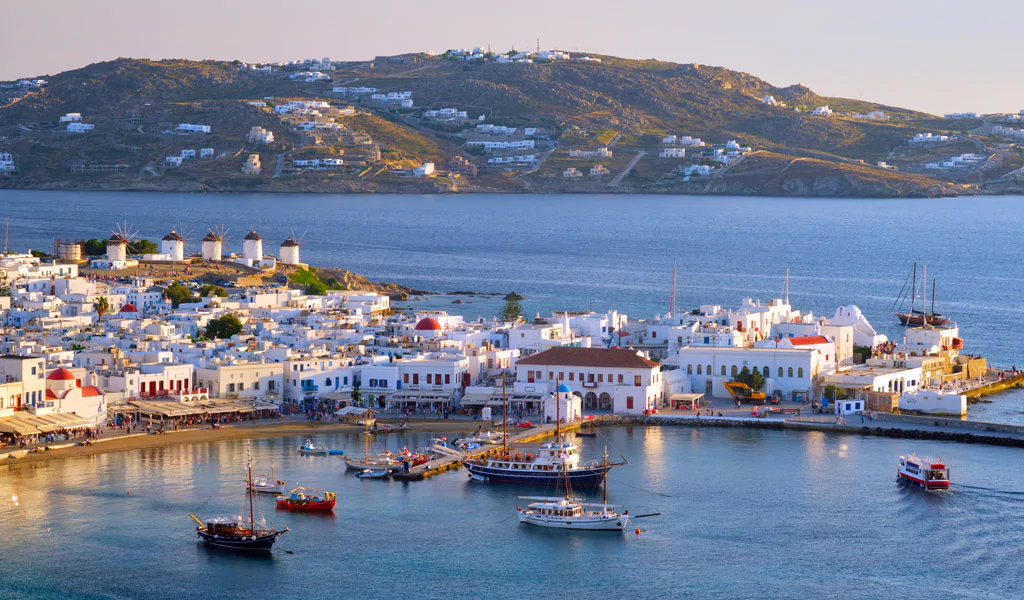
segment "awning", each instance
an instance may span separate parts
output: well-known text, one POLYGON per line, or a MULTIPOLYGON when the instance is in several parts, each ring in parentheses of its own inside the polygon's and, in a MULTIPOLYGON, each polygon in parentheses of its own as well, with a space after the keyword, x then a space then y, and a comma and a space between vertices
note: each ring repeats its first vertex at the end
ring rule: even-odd
POLYGON ((0 433, 12 434, 17 436, 36 435, 41 433, 37 428, 15 417, 5 417, 0 419, 0 433))
MULTIPOLYGON (((461 404, 464 406, 471 405, 483 405, 488 404, 494 401, 494 393, 466 393, 461 400, 461 404)), ((497 401, 500 406, 501 400, 499 397, 497 401)))
POLYGON ((418 404, 422 403, 449 402, 452 400, 452 393, 436 393, 426 392, 422 393, 416 392, 398 392, 389 398, 389 402, 398 402, 409 403, 414 402, 418 404))
POLYGON ((344 402, 351 402, 353 399, 352 393, 349 391, 338 391, 325 394, 321 397, 326 400, 344 402))
POLYGON ((368 414, 372 415, 375 411, 369 408, 351 406, 347 406, 342 408, 334 413, 338 416, 346 417, 350 416, 355 417, 362 417, 368 414))

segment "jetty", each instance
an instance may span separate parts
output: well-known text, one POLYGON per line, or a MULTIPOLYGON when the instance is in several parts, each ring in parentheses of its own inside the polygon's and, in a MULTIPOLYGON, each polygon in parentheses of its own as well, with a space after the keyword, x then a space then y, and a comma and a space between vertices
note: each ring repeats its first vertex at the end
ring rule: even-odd
MULTIPOLYGON (((490 445, 463 452, 451 447, 436 445, 430 449, 440 457, 431 460, 426 463, 410 468, 408 472, 399 472, 391 474, 393 479, 401 481, 421 481, 442 473, 459 468, 465 460, 480 459, 500 452, 501 446, 490 445)), ((556 429, 554 424, 546 424, 530 428, 508 437, 508 445, 523 444, 542 440, 554 435, 556 429)), ((577 421, 567 424, 563 423, 560 428, 564 434, 578 429, 585 421, 577 421)))

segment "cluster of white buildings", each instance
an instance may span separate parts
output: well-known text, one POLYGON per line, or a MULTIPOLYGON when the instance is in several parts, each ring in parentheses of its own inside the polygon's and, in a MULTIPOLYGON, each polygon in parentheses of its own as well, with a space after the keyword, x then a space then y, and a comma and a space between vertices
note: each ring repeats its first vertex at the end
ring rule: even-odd
POLYGON ((909 140, 910 143, 932 143, 947 142, 952 141, 950 137, 946 135, 935 134, 928 132, 930 133, 919 133, 909 140))
MULTIPOLYGON (((569 60, 573 59, 570 53, 558 50, 530 51, 521 51, 513 50, 503 53, 493 53, 485 47, 476 47, 471 49, 457 48, 447 50, 443 55, 465 61, 484 61, 491 60, 499 64, 532 64, 535 60, 556 61, 569 60)), ((601 59, 588 56, 575 57, 575 60, 586 62, 601 62, 601 59)))
MULTIPOLYGON (((591 177, 599 177, 610 174, 610 171, 603 165, 598 164, 591 167, 588 174, 591 177)), ((569 167, 563 171, 563 178, 574 178, 583 177, 585 174, 574 167, 569 167)))
POLYGON ((662 143, 668 145, 701 147, 705 146, 705 142, 702 139, 693 137, 688 135, 679 135, 671 134, 662 139, 662 143))
MULTIPOLYGON (((91 426, 126 415, 157 420, 192 414, 248 413, 319 400, 362 403, 382 410, 438 413, 461 410, 472 413, 501 404, 500 374, 515 374, 507 393, 512 407, 539 411, 559 385, 566 385, 586 409, 635 414, 666 406, 676 394, 728 396, 724 386, 746 370, 757 370, 765 382, 764 392, 790 400, 822 399, 826 389, 843 391, 837 410, 844 413, 898 408, 957 413, 964 398, 947 387, 984 369, 984 363, 958 355, 963 343, 955 327, 908 329, 903 343, 891 344, 875 331, 855 306, 840 307, 830 319, 800 312, 782 298, 763 303, 747 298, 734 310, 710 304, 689 312, 638 320, 617 312, 560 313, 512 323, 428 311, 411 316, 391 313, 389 297, 370 291, 330 291, 321 296, 283 287, 235 289, 226 297, 195 298, 174 307, 165 296, 165 285, 147 279, 101 280, 80 277, 75 263, 44 263, 29 254, 0 255, 0 268, 10 285, 11 295, 0 300, 0 435, 33 436, 32 423, 70 428, 91 426), (204 333, 211 320, 230 314, 240 319, 242 330, 228 339, 205 339, 204 333), (862 365, 855 359, 854 346, 875 347, 875 355, 862 365), (105 313, 96 312, 99 298, 105 299, 105 313)), ((244 237, 240 263, 260 269, 276 260, 263 254, 262 238, 254 230, 244 237)), ((161 253, 150 260, 186 260, 185 240, 173 230, 161 240, 161 253)), ((223 261, 224 238, 213 232, 202 239, 202 260, 223 261)), ((289 237, 280 246, 279 262, 299 265, 299 242, 289 237)), ((127 240, 111 239, 105 263, 126 263, 127 240)))
POLYGON ((762 98, 761 101, 764 105, 780 108, 785 108, 786 106, 785 102, 778 101, 771 95, 767 95, 762 98))
POLYGON ((387 107, 409 108, 413 108, 414 105, 411 91, 403 91, 399 92, 373 93, 369 96, 372 103, 387 107))
POLYGON ((521 134, 526 137, 532 137, 537 135, 537 128, 527 127, 522 129, 494 124, 484 123, 480 123, 475 126, 474 133, 483 135, 500 136, 511 136, 521 134))
POLYGON ((377 93, 379 90, 375 88, 363 86, 335 86, 331 89, 333 93, 341 95, 345 97, 354 97, 365 96, 377 93))
POLYGON ((285 103, 277 104, 273 108, 278 115, 292 114, 305 115, 318 115, 323 114, 319 111, 329 110, 331 106, 328 102, 320 100, 291 100, 285 103))
POLYGON ((1001 137, 1017 139, 1024 139, 1024 129, 1021 129, 1003 125, 994 125, 992 128, 992 134, 1001 137))
POLYGON ((273 132, 259 126, 252 126, 246 138, 250 143, 269 144, 274 143, 274 136, 273 132))
POLYGON ((510 150, 535 149, 535 141, 531 139, 527 140, 470 140, 466 142, 466 147, 471 148, 481 148, 487 151, 502 150, 510 150))
POLYGON ((198 124, 180 123, 175 130, 176 132, 189 134, 192 133, 196 133, 211 134, 211 126, 207 125, 198 124))
POLYGON ((169 156, 165 158, 165 166, 170 167, 180 167, 186 161, 191 161, 199 159, 204 160, 212 160, 215 156, 214 148, 200 148, 197 153, 197 149, 182 149, 180 155, 174 156, 169 156))
POLYGON ((327 81, 331 79, 331 76, 320 71, 300 71, 289 74, 289 79, 301 81, 307 83, 313 83, 321 81, 327 81))
POLYGON ((852 114, 853 118, 867 120, 890 120, 890 116, 882 111, 873 111, 868 113, 862 113, 852 114))
POLYGON ((315 159, 291 159, 292 165, 309 170, 334 169, 339 168, 344 166, 344 160, 339 158, 319 158, 315 159))
POLYGON ((924 168, 936 170, 945 170, 962 169, 974 167, 984 164, 987 160, 986 156, 973 153, 966 153, 953 157, 947 161, 927 163, 924 168))
POLYGON ((975 112, 963 112, 961 113, 953 113, 945 114, 944 117, 946 119, 974 119, 978 118, 977 113, 975 112))
POLYGON ((568 153, 569 158, 574 158, 591 160, 612 158, 614 152, 607 147, 602 147, 595 150, 575 149, 570 149, 568 153))
POLYGON ((488 166, 502 167, 505 166, 527 166, 535 164, 538 160, 536 154, 516 154, 512 155, 500 156, 489 158, 487 162, 488 166))
POLYGON ((834 112, 826 105, 820 106, 813 109, 812 114, 816 116, 830 117, 834 116, 834 112))
POLYGON ((425 120, 440 122, 462 122, 469 119, 467 111, 452 107, 450 108, 445 108, 429 110, 424 111, 423 116, 425 120))

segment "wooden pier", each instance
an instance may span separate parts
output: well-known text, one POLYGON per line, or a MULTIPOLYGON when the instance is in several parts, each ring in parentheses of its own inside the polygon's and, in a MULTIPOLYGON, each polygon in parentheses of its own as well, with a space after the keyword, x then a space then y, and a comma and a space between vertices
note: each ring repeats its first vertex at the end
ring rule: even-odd
MULTIPOLYGON (((435 475, 459 468, 464 460, 482 458, 500 452, 501 446, 497 445, 488 445, 480 448, 464 452, 449 448, 445 456, 439 457, 420 465, 410 468, 409 472, 397 472, 390 475, 393 479, 401 481, 422 481, 435 475)), ((543 440, 555 434, 555 427, 552 423, 520 431, 519 433, 509 435, 508 442, 509 446, 543 440)), ((561 425, 561 432, 566 433, 574 431, 580 427, 582 422, 578 421, 573 423, 561 425)))

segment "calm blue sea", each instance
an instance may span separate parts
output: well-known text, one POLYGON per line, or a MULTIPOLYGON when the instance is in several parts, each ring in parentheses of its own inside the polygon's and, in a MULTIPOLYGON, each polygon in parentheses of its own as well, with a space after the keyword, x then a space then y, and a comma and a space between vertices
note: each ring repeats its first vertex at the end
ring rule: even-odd
MULTIPOLYGON (((0 522, 3 526, 0 599, 217 598, 490 599, 565 598, 825 598, 844 599, 1019 598, 1024 568, 1019 544, 1024 532, 1024 486, 1020 478, 1020 449, 813 433, 712 429, 621 427, 602 431, 605 438, 582 440, 584 458, 598 458, 604 446, 629 458, 630 465, 612 470, 610 501, 622 503, 634 514, 661 512, 662 516, 639 520, 641 535, 550 531, 517 524, 517 494, 548 494, 550 490, 471 483, 463 470, 422 482, 363 481, 345 473, 340 457, 299 457, 300 437, 253 441, 257 466, 273 464, 287 483, 336 490, 339 500, 335 516, 276 514, 269 497, 260 501, 264 514, 276 527, 290 527, 278 546, 295 552, 264 559, 234 555, 198 546, 188 513, 237 515, 243 508, 244 440, 115 453, 0 470, 0 522), (950 465, 955 484, 950 492, 927 494, 895 485, 896 457, 914 451, 939 455, 950 465)), ((318 435, 316 442, 361 453, 359 432, 348 435, 318 435)), ((426 433, 386 440, 392 448, 425 443, 426 433)))

